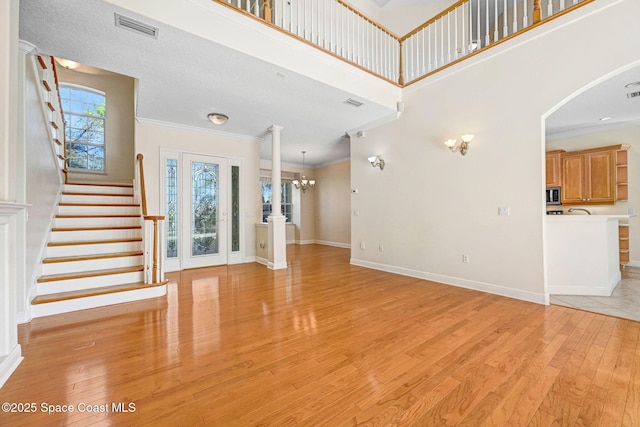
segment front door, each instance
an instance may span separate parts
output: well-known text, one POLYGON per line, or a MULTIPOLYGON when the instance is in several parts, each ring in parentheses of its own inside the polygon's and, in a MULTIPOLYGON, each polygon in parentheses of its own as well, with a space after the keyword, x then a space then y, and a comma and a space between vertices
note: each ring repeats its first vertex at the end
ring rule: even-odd
POLYGON ((218 157, 188 154, 184 153, 182 164, 182 205, 183 209, 181 229, 182 229, 182 268, 193 268, 216 265, 227 264, 228 233, 227 188, 227 159, 218 157))

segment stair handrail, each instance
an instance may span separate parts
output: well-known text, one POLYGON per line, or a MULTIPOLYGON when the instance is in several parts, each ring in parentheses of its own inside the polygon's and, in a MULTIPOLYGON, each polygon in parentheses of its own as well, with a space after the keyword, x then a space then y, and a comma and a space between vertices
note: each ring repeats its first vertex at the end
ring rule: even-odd
POLYGON ((137 153, 136 158, 138 163, 139 175, 139 189, 141 196, 141 205, 142 215, 144 222, 143 240, 144 248, 144 259, 145 283, 151 283, 155 284, 164 281, 164 269, 162 259, 160 256, 160 231, 161 225, 160 221, 164 220, 166 216, 156 215, 148 215, 147 206, 146 189, 145 185, 143 159, 144 157, 142 153, 137 153), (148 222, 152 222, 152 228, 148 227, 148 222))
POLYGON ((58 80, 58 70, 56 67, 56 59, 52 55, 51 60, 51 69, 53 72, 53 80, 55 83, 56 89, 56 93, 58 96, 58 106, 60 109, 60 119, 62 122, 62 130, 61 135, 58 135, 58 138, 62 137, 62 150, 64 154, 62 156, 62 165, 63 163, 62 172, 64 175, 64 181, 65 183, 69 182, 69 179, 67 163, 67 130, 66 132, 67 123, 64 119, 64 111, 62 108, 62 99, 60 96, 60 83, 58 80))
POLYGON ((147 210, 146 191, 144 175, 143 159, 144 157, 142 153, 138 153, 136 157, 139 166, 140 188, 142 203, 141 202, 143 216, 147 216, 147 210))

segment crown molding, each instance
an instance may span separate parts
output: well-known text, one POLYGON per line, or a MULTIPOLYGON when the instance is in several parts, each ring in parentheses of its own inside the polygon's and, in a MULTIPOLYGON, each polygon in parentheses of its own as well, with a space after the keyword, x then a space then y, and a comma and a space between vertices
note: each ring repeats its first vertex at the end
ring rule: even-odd
POLYGON ((192 126, 169 122, 140 117, 136 117, 136 121, 141 124, 187 131, 198 133, 207 134, 228 138, 237 139, 250 142, 257 142, 259 143, 263 141, 263 137, 257 137, 229 132, 227 132, 201 127, 192 126))

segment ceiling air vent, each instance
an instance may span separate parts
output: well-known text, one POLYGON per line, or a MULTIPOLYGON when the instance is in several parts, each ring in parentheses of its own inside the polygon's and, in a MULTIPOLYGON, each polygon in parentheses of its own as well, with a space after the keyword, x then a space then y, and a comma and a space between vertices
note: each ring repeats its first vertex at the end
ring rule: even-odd
POLYGON ((364 104, 363 103, 358 101, 351 98, 346 99, 348 100, 343 101, 343 103, 356 107, 359 107, 364 104))
POLYGON ((636 92, 632 92, 627 94, 627 98, 631 99, 632 98, 640 97, 640 91, 636 92))
POLYGON ((159 29, 131 18, 115 13, 115 26, 126 29, 157 39, 159 29))

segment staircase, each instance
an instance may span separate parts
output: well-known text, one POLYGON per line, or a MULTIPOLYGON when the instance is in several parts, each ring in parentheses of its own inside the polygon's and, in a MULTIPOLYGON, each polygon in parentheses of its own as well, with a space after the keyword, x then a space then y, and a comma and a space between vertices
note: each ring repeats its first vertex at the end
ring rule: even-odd
POLYGON ((134 202, 133 185, 97 184, 65 184, 58 206, 58 210, 42 263, 42 276, 37 279, 37 295, 31 302, 32 317, 38 317, 166 295, 166 282, 145 284, 140 206, 134 202))

